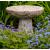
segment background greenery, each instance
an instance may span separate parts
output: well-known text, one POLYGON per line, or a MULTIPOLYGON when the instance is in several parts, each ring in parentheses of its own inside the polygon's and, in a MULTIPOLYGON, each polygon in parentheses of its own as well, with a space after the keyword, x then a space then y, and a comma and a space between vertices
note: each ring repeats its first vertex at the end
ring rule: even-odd
MULTIPOLYGON (((23 48, 26 49, 26 48, 35 48, 36 50, 38 47, 39 49, 41 48, 44 49, 45 48, 47 49, 47 48, 50 48, 50 34, 48 35, 48 34, 44 34, 44 32, 43 33, 42 32, 39 33, 38 32, 36 32, 32 36, 27 35, 25 32, 13 32, 11 30, 9 30, 8 29, 6 30, 5 28, 4 30, 0 29, 0 48, 9 48, 10 49, 10 48, 14 48, 15 49, 15 48, 18 48, 18 49, 23 49, 23 48), (39 35, 40 34, 40 36, 38 36, 38 38, 37 38, 37 34, 39 35), (39 40, 36 42, 37 39, 39 40), (27 44, 27 41, 29 41, 27 44), (42 35, 40 33, 42 33, 42 35), (32 38, 34 39, 32 40, 32 38), (31 39, 31 42, 30 39, 31 39), (36 36, 35 35, 36 35, 36 36), (42 37, 41 37, 42 36, 42 37), (37 39, 36 39, 37 38, 37 39), (29 43, 29 44, 28 44, 29 43)), ((13 6, 13 5, 36 5, 36 6, 41 6, 44 7, 44 13, 42 15, 35 17, 32 20, 33 21, 33 26, 36 27, 36 24, 40 22, 43 24, 40 26, 41 28, 45 28, 48 23, 48 20, 45 20, 45 17, 50 14, 50 1, 47 1, 47 2, 46 1, 0 1, 0 22, 4 23, 5 27, 6 25, 11 25, 11 26, 14 26, 16 28, 18 27, 18 22, 19 22, 19 19, 14 16, 12 16, 10 15, 6 12, 6 7, 8 7, 8 6, 13 6), (17 20, 16 19, 17 19, 17 20)), ((50 28, 49 28, 50 29, 50 28)), ((50 30, 49 30, 50 31, 50 30)))
POLYGON ((24 32, 13 32, 10 30, 4 30, 4 31, 0 29, 0 48, 5 49, 49 49, 50 47, 50 35, 42 33, 43 34, 39 36, 36 34, 36 37, 34 33, 32 36, 30 36, 24 32), (37 36, 38 36, 38 40, 37 41, 37 36), (33 38, 33 39, 32 40, 32 38, 33 38))
POLYGON ((33 24, 35 27, 38 22, 43 22, 43 26, 42 27, 47 24, 44 24, 44 22, 48 23, 43 19, 49 14, 50 14, 50 3, 49 5, 50 2, 48 2, 40 1, 42 2, 38 1, 0 1, 0 21, 1 21, 6 25, 12 25, 16 27, 18 26, 18 21, 19 19, 15 17, 14 16, 10 17, 12 15, 8 15, 8 13, 6 11, 6 7, 16 5, 36 5, 44 7, 44 12, 41 16, 35 17, 33 19, 33 24), (16 21, 16 19, 17 19, 17 20, 16 21), (36 20, 35 21, 35 19, 36 19, 36 20))

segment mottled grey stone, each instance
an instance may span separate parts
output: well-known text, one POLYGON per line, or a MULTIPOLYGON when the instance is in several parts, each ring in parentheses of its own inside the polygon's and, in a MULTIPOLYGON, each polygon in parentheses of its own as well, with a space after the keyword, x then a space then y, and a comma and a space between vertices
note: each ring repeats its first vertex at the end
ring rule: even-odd
POLYGON ((20 31, 25 31, 25 32, 30 34, 33 33, 32 21, 32 19, 28 19, 30 18, 26 19, 20 19, 19 22, 19 28, 18 26, 19 30, 20 31))

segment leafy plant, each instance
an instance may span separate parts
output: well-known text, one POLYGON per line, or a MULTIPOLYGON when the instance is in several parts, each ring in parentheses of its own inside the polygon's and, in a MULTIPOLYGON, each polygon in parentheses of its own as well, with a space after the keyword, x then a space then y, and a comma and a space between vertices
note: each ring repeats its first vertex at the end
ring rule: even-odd
MULTIPOLYGON (((42 48, 40 49, 44 48, 42 49, 50 48, 50 35, 48 35, 46 36, 43 32, 39 37, 38 33, 37 35, 33 34, 31 35, 33 36, 30 36, 24 32, 13 32, 10 30, 1 30, 0 28, 0 48, 7 48, 12 49, 10 48, 15 49, 26 49, 31 47, 32 48, 36 48, 34 49, 38 48, 42 48), (38 42, 37 39, 35 38, 37 38, 38 35, 38 42), (31 39, 32 39, 32 40, 31 41, 31 39), (28 41, 28 42, 27 43, 27 41, 28 41)), ((36 33, 36 32, 35 31, 35 33, 36 33)))
MULTIPOLYGON (((33 24, 34 26, 39 22, 43 21, 47 14, 48 15, 50 12, 50 8, 49 4, 50 2, 45 2, 47 1, 43 2, 45 1, 0 1, 0 20, 5 23, 5 25, 9 24, 8 25, 15 25, 16 27, 16 23, 18 24, 18 22, 15 23, 15 24, 13 24, 14 20, 12 18, 14 17, 10 17, 10 15, 8 15, 8 14, 5 9, 7 8, 5 7, 16 5, 35 5, 44 7, 44 14, 43 12, 42 16, 37 17, 33 18, 33 24), (4 7, 4 8, 3 9, 3 7, 4 7), (36 20, 35 21, 35 19, 36 19, 36 20), (10 22, 7 22, 8 21, 10 22)), ((15 19, 15 17, 13 18, 15 19)), ((16 20, 18 21, 18 19, 16 20)))

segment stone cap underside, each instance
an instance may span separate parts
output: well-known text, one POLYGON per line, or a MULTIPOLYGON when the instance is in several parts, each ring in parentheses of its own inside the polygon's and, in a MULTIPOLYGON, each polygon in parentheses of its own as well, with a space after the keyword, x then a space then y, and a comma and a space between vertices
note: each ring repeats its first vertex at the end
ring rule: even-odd
POLYGON ((18 6, 11 6, 6 8, 6 11, 10 14, 16 16, 20 15, 19 16, 21 17, 22 16, 27 16, 31 17, 34 16, 41 15, 44 10, 44 8, 39 6, 34 6, 24 5, 20 5, 18 6))

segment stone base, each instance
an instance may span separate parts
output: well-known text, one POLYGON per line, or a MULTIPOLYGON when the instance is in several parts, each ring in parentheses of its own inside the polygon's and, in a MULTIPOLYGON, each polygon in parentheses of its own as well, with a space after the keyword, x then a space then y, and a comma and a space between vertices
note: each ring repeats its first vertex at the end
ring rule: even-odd
POLYGON ((33 28, 32 23, 32 19, 20 19, 19 22, 19 27, 18 28, 20 32, 22 31, 26 31, 25 32, 30 34, 33 33, 33 28))

